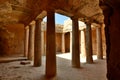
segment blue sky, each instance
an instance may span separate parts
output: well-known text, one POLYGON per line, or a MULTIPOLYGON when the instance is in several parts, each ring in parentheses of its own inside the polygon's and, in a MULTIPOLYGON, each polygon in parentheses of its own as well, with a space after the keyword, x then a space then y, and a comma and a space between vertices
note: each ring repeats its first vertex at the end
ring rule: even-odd
MULTIPOLYGON (((58 24, 64 24, 64 20, 67 20, 69 17, 58 14, 55 13, 55 23, 58 24)), ((46 21, 46 17, 42 20, 45 21, 46 21)))

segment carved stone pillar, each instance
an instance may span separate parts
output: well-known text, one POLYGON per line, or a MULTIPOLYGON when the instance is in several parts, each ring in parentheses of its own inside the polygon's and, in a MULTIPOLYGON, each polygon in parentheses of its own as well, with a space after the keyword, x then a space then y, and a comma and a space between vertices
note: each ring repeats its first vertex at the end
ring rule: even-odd
POLYGON ((44 55, 45 55, 45 43, 44 40, 45 42, 44 37, 44 31, 41 31, 41 54, 44 55))
MULTIPOLYGON (((79 51, 81 54, 81 31, 79 30, 79 51)), ((79 26, 78 28, 79 29, 79 26)))
POLYGON ((44 31, 44 52, 43 56, 46 56, 46 39, 47 41, 46 36, 46 31, 44 31))
POLYGON ((103 55, 102 44, 102 38, 101 27, 96 27, 96 36, 97 40, 96 38, 97 46, 97 58, 99 59, 103 59, 103 55))
POLYGON ((91 24, 90 23, 86 23, 86 62, 89 63, 93 63, 93 62, 92 53, 93 55, 92 46, 92 41, 91 28, 91 24))
POLYGON ((62 49, 61 49, 63 54, 64 52, 65 54, 65 33, 62 33, 62 43, 61 41, 62 45, 62 49))
POLYGON ((34 56, 34 25, 32 24, 30 25, 29 26, 29 40, 28 53, 28 60, 33 60, 34 56))
POLYGON ((34 66, 37 67, 41 66, 41 24, 42 18, 41 20, 40 18, 36 20, 35 27, 35 44, 34 47, 35 45, 34 49, 35 47, 34 58, 34 66))
POLYGON ((72 32, 70 32, 70 53, 72 53, 72 32))
POLYGON ((29 36, 29 26, 27 26, 23 29, 25 30, 25 34, 24 41, 25 39, 24 44, 24 57, 27 57, 28 53, 28 48, 29 36))
POLYGON ((85 44, 85 29, 82 29, 81 32, 81 55, 82 57, 86 57, 86 53, 85 46, 86 42, 85 44))
POLYGON ((47 26, 46 41, 46 77, 52 77, 56 76, 56 40, 55 25, 55 14, 54 10, 48 10, 47 13, 47 26))
POLYGON ((79 48, 80 50, 79 45, 79 29, 78 22, 78 18, 71 18, 72 20, 72 67, 80 68, 80 51, 79 48))

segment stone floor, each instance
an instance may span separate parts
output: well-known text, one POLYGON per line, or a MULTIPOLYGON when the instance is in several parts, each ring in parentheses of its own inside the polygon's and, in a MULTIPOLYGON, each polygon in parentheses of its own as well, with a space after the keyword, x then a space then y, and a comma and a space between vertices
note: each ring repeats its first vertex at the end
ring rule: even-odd
MULTIPOLYGON (((57 75, 56 80, 106 80, 106 62, 105 58, 104 60, 96 60, 96 56, 94 56, 94 64, 87 64, 83 62, 85 62, 85 58, 81 58, 81 67, 80 69, 72 68, 71 65, 71 54, 69 53, 65 53, 67 54, 58 54, 57 57, 57 75)), ((42 61, 42 66, 40 67, 33 67, 32 65, 33 63, 25 65, 21 65, 20 62, 22 61, 17 61, 5 63, 0 63, 0 80, 51 80, 49 79, 45 79, 44 75, 45 73, 45 56, 43 56, 42 61)))

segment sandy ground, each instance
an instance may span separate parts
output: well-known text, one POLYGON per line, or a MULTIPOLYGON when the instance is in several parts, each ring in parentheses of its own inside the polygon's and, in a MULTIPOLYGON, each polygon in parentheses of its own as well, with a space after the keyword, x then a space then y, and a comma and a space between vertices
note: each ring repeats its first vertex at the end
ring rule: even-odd
MULTIPOLYGON (((71 57, 69 56, 72 56, 68 53, 69 54, 64 54, 60 55, 62 54, 57 55, 57 75, 56 80, 106 80, 106 62, 105 58, 104 60, 95 60, 97 58, 94 58, 94 63, 95 64, 87 64, 83 62, 85 62, 85 58, 81 58, 81 67, 80 69, 74 68, 71 67, 71 57)), ((0 63, 0 80, 48 80, 50 79, 45 79, 44 74, 45 76, 45 56, 43 56, 42 59, 42 66, 40 67, 33 67, 33 63, 25 65, 21 65, 20 62, 22 61, 17 61, 6 63, 0 63)), ((96 57, 95 55, 94 57, 96 57)))

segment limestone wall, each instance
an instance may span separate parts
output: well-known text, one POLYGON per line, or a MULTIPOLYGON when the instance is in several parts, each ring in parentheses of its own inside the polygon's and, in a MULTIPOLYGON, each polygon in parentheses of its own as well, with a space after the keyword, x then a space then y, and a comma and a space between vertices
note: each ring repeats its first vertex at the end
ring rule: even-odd
POLYGON ((105 11, 104 12, 105 17, 106 29, 106 34, 107 36, 106 35, 107 42, 106 40, 107 44, 107 74, 108 80, 119 80, 120 78, 120 12, 119 8, 115 8, 115 9, 112 10, 112 8, 109 12, 109 13, 105 11))
POLYGON ((3 55, 11 55, 11 57, 13 53, 14 55, 17 54, 17 55, 20 54, 20 55, 24 53, 24 26, 21 24, 13 24, 11 25, 1 26, 0 29, 0 56, 3 55))
POLYGON ((62 34, 60 33, 56 33, 56 50, 57 52, 61 52, 61 46, 62 48, 61 44, 62 38, 61 40, 62 34))

